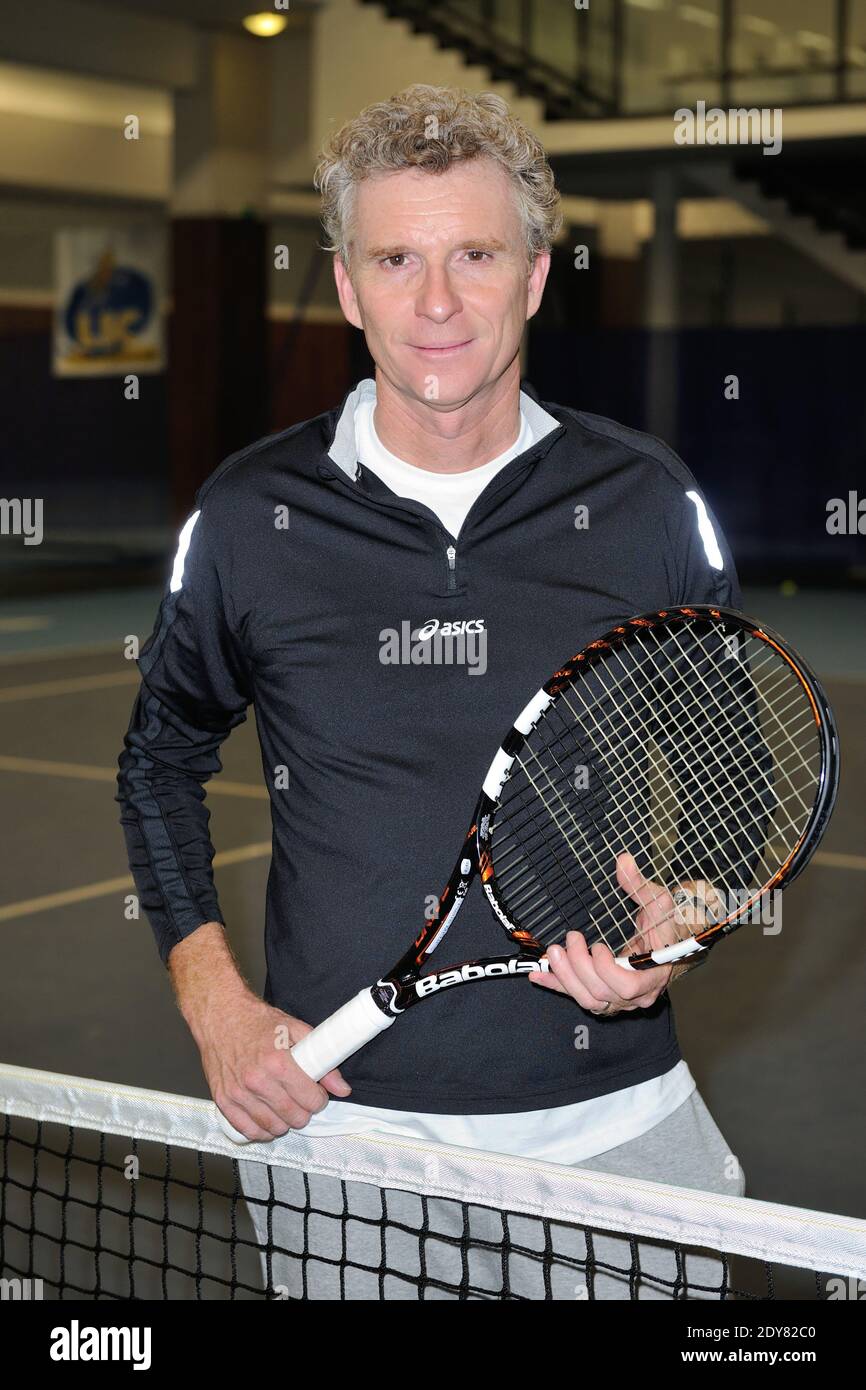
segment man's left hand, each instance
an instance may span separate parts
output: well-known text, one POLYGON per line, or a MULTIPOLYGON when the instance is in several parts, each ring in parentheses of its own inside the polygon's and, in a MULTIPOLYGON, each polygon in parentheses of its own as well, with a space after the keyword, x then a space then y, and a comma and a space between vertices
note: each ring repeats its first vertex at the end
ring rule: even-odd
MULTIPOLYGON (((630 972, 615 963, 614 954, 605 942, 597 942, 590 948, 581 932, 574 930, 567 932, 564 945, 551 945, 546 952, 551 973, 531 972, 527 978, 542 987, 570 995, 584 1010, 604 1017, 651 1007, 670 982, 689 967, 685 961, 630 972)), ((633 856, 624 852, 617 857, 616 874, 620 887, 641 907, 635 921, 637 932, 632 938, 617 944, 618 955, 627 955, 659 948, 682 939, 682 929, 676 921, 674 903, 669 891, 661 885, 644 879, 633 856)))

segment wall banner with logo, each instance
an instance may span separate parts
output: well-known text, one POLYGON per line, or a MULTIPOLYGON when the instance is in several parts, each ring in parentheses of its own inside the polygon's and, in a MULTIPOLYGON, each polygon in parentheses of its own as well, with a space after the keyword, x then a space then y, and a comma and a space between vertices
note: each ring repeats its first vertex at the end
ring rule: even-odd
POLYGON ((59 231, 55 239, 56 309, 54 319, 53 365, 55 375, 80 376, 159 372, 164 369, 164 235, 159 227, 136 226, 119 228, 78 228, 59 231))

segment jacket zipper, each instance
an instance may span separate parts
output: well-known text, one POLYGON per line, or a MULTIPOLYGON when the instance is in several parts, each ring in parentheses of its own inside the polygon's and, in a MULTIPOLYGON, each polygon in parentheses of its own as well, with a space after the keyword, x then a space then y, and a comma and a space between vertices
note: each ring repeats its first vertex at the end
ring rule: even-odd
POLYGON ((455 545, 449 545, 446 550, 446 554, 448 565, 448 580, 447 587, 449 592, 456 591, 456 557, 457 553, 455 545))
MULTIPOLYGON (((447 565, 447 592, 450 593, 456 592, 457 588, 456 567, 457 551, 456 546, 452 543, 447 546, 445 550, 447 565)), ((359 461, 357 466, 360 473, 361 466, 359 461)))

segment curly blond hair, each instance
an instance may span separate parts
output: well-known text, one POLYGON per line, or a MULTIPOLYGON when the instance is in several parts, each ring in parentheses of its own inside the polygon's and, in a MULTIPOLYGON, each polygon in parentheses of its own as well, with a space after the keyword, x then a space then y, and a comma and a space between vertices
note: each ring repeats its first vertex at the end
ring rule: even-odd
POLYGON ((511 178, 524 231, 529 267, 539 253, 549 250, 562 224, 560 200, 551 169, 540 141, 511 113, 504 99, 490 91, 474 95, 461 89, 414 84, 386 100, 369 105, 331 136, 322 148, 313 181, 322 198, 322 222, 328 242, 324 249, 339 254, 345 266, 349 266, 355 195, 358 184, 374 174, 416 168, 437 174, 460 162, 485 157, 495 160, 511 178))

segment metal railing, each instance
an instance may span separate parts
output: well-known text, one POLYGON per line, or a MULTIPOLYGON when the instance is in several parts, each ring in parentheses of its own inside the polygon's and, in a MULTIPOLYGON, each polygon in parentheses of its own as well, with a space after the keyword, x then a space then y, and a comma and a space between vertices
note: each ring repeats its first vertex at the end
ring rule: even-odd
POLYGON ((441 45, 458 47, 470 61, 487 67, 494 78, 511 81, 521 93, 544 101, 549 119, 662 114, 704 98, 708 104, 820 104, 866 100, 866 0, 647 0, 384 0, 386 10, 407 19, 416 30, 433 34, 441 45))

